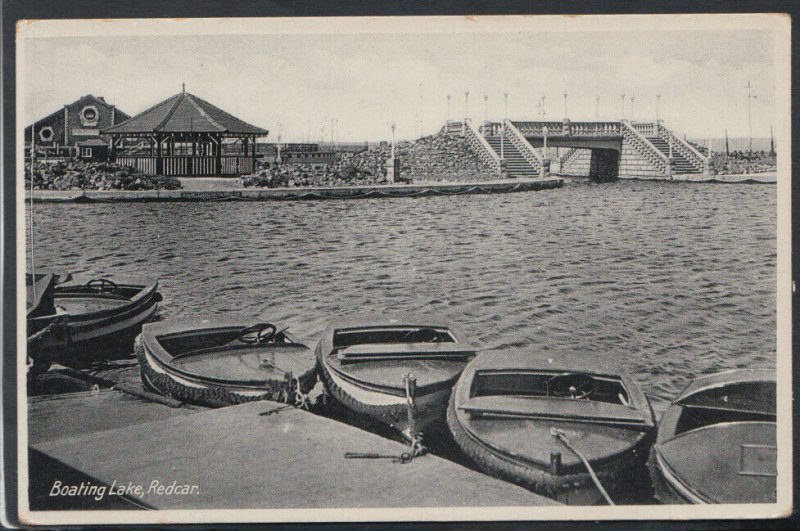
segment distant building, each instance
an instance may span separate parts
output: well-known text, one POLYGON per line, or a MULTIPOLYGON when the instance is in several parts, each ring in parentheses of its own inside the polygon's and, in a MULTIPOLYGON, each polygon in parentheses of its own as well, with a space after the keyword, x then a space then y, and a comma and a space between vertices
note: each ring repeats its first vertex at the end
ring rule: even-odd
POLYGON ((105 161, 108 159, 109 151, 109 143, 99 138, 95 138, 79 142, 77 146, 78 150, 77 156, 84 161, 105 161))
POLYGON ((257 140, 268 135, 267 130, 247 123, 204 100, 185 91, 185 86, 182 91, 131 118, 113 126, 103 128, 102 133, 111 136, 109 159, 133 167, 146 174, 178 176, 204 176, 237 175, 254 171, 257 140), (227 149, 236 154, 223 153, 227 149))
POLYGON ((285 151, 281 150, 281 158, 284 163, 293 164, 309 164, 319 166, 331 164, 337 161, 337 153, 333 151, 285 151))
POLYGON ((101 134, 101 130, 112 126, 130 118, 129 115, 119 110, 113 105, 106 102, 103 97, 96 97, 90 94, 82 97, 73 103, 65 105, 60 109, 28 126, 25 130, 25 146, 30 148, 32 129, 35 136, 34 142, 37 148, 54 148, 64 147, 77 148, 80 143, 91 140, 102 141, 107 144, 110 140, 109 136, 101 134))

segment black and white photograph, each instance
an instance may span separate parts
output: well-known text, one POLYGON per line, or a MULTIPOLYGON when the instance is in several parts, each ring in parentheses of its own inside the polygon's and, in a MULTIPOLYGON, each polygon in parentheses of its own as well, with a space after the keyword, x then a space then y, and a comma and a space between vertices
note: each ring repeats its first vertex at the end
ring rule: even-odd
POLYGON ((777 518, 792 510, 790 17, 779 14, 645 15, 21 20, 16 27, 18 520, 29 525, 188 523, 693 518, 777 518))

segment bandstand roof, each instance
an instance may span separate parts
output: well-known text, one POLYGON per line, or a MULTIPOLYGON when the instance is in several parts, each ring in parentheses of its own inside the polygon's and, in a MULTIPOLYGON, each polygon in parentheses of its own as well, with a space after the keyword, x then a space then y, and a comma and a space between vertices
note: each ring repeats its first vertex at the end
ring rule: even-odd
POLYGON ((268 131, 245 122, 237 118, 202 99, 187 92, 183 91, 128 119, 101 132, 105 134, 137 134, 160 133, 218 133, 252 135, 267 135, 268 131))

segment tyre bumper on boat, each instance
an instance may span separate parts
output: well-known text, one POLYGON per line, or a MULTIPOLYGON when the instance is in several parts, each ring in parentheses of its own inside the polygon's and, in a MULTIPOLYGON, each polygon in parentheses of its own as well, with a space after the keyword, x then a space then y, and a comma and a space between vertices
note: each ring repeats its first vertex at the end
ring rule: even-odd
MULTIPOLYGON (((326 389, 331 397, 348 409, 359 415, 363 415, 387 425, 405 435, 405 431, 409 429, 408 406, 405 397, 370 390, 347 381, 334 373, 323 361, 318 361, 321 368, 321 375, 326 389)), ((448 399, 451 391, 449 386, 415 398, 414 427, 415 432, 422 432, 433 423, 444 419, 448 399)))
MULTIPOLYGON (((570 505, 592 505, 605 503, 602 495, 595 485, 588 472, 561 475, 552 473, 548 470, 536 467, 490 448, 466 430, 456 417, 454 394, 450 399, 447 411, 447 424, 458 446, 482 470, 492 476, 521 485, 537 493, 570 505)), ((652 443, 652 433, 641 439, 636 445, 612 458, 594 466, 594 470, 603 486, 611 496, 625 496, 635 490, 638 498, 649 493, 650 486, 635 479, 646 475, 645 467, 649 447, 652 443)))
MULTIPOLYGON (((160 394, 183 402, 210 407, 221 407, 259 400, 286 401, 293 401, 291 382, 270 382, 259 388, 249 388, 211 384, 197 380, 192 380, 171 371, 169 367, 161 362, 150 352, 140 335, 135 341, 135 353, 139 361, 142 381, 145 386, 160 394)), ((297 376, 301 393, 308 394, 318 381, 315 367, 304 374, 297 376)))

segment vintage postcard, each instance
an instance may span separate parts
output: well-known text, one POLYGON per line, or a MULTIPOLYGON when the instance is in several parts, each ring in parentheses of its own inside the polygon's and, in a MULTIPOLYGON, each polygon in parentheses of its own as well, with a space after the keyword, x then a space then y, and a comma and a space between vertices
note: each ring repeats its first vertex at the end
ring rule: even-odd
POLYGON ((776 518, 792 512, 790 240, 790 18, 785 14, 742 15, 536 16, 97 20, 22 20, 17 27, 17 202, 18 338, 19 520, 26 524, 282 522, 695 518, 776 518))

